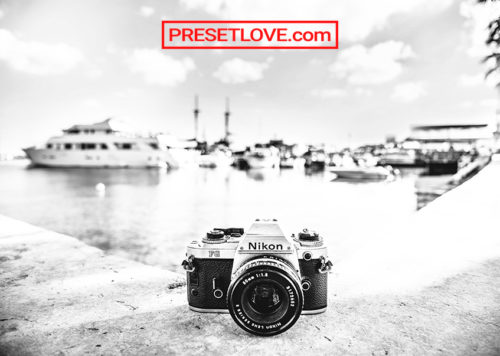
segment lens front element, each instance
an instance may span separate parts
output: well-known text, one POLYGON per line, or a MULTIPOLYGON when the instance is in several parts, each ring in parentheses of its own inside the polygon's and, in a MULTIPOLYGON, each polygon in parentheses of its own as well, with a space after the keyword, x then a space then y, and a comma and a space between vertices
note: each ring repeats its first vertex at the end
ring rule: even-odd
POLYGON ((233 318, 240 327, 252 333, 265 336, 275 335, 285 331, 295 323, 302 311, 303 297, 298 274, 286 263, 277 259, 264 257, 247 262, 237 272, 228 290, 228 307, 233 318))

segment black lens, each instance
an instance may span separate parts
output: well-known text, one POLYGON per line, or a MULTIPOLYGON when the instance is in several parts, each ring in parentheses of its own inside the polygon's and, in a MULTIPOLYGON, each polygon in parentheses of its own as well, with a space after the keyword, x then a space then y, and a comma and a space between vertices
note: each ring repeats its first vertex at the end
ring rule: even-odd
POLYGON ((242 307, 245 312, 252 320, 257 321, 263 324, 271 324, 282 318, 286 311, 289 305, 289 299, 283 286, 271 280, 265 280, 267 281, 250 283, 245 289, 242 294, 242 307))
POLYGON ((241 328, 252 333, 265 336, 276 335, 290 328, 300 316, 303 304, 303 296, 298 275, 286 262, 272 258, 263 257, 247 262, 237 271, 228 291, 228 308, 233 318, 241 328))
POLYGON ((274 283, 270 282, 271 283, 260 283, 251 289, 248 293, 250 297, 250 305, 256 312, 264 314, 271 314, 276 311, 281 304, 283 299, 283 295, 277 291, 280 289, 274 283))

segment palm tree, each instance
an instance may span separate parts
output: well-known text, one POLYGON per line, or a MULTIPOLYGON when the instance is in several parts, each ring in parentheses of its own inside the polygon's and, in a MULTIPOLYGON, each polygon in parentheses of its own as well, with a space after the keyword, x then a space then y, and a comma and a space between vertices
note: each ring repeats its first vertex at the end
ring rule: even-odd
MULTIPOLYGON (((483 62, 487 62, 491 59, 494 59, 494 65, 490 68, 487 69, 485 76, 486 78, 493 73, 498 70, 500 70, 500 16, 490 22, 488 26, 488 36, 485 42, 489 46, 493 45, 495 47, 490 54, 483 59, 483 62)), ((489 1, 496 1, 494 0, 478 0, 479 3, 485 3, 489 1)), ((496 87, 500 86, 499 82, 496 87)))

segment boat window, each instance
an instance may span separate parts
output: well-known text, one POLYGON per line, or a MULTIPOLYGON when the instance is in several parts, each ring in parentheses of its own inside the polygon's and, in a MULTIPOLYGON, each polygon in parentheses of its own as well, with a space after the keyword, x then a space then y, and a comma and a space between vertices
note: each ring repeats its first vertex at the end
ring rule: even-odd
POLYGON ((102 150, 107 150, 108 148, 107 144, 106 143, 102 143, 101 142, 100 147, 102 150))
POLYGON ((155 150, 158 150, 159 148, 158 144, 156 143, 152 143, 148 144, 155 150))
POLYGON ((114 143, 114 144, 118 149, 127 150, 131 150, 133 146, 133 144, 131 143, 114 143))
POLYGON ((70 143, 66 143, 65 145, 64 143, 64 147, 67 151, 68 150, 72 149, 72 144, 70 143))
POLYGON ((49 143, 49 144, 46 145, 47 149, 52 149, 53 145, 49 143))
POLYGON ((95 131, 94 129, 90 129, 89 131, 92 135, 93 133, 94 135, 95 131))
POLYGON ((56 144, 56 149, 59 150, 61 149, 61 144, 56 144))
POLYGON ((96 149, 96 144, 94 143, 82 143, 81 145, 81 149, 84 150, 92 150, 96 149))
POLYGON ((107 129, 106 132, 106 134, 111 134, 112 132, 112 130, 111 129, 107 129))

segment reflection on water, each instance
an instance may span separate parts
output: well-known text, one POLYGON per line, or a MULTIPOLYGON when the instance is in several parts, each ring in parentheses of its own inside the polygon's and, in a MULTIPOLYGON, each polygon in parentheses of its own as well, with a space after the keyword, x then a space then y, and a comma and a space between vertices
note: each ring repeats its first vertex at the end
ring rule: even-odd
POLYGON ((396 222, 406 219, 416 211, 415 180, 418 174, 414 171, 406 171, 397 181, 354 184, 343 182, 331 182, 327 173, 313 173, 306 175, 302 170, 258 170, 240 171, 232 169, 181 169, 172 171, 129 169, 29 169, 23 166, 0 165, 0 213, 60 232, 75 236, 87 243, 110 252, 143 262, 177 270, 188 242, 201 236, 210 228, 216 226, 236 226, 247 227, 256 217, 270 217, 279 219, 287 233, 292 233, 307 226, 321 232, 331 249, 333 258, 341 258, 357 248, 362 236, 394 228, 396 222), (106 185, 105 193, 95 190, 98 183, 106 185))

